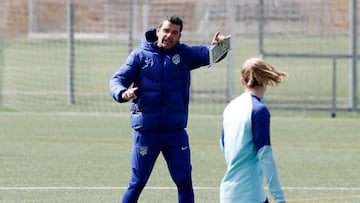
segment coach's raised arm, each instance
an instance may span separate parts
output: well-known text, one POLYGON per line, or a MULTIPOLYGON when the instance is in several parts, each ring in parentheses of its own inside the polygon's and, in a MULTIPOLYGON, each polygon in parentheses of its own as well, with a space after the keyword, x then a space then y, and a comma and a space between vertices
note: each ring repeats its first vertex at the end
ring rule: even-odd
POLYGON ((166 161, 173 180, 178 188, 179 202, 188 203, 194 202, 194 195, 191 176, 190 149, 188 137, 186 130, 188 119, 188 111, 190 92, 190 71, 201 67, 210 65, 213 61, 211 50, 225 45, 227 38, 218 32, 214 36, 210 45, 190 46, 179 42, 182 35, 183 23, 181 18, 177 16, 172 16, 162 21, 159 27, 150 29, 144 33, 140 47, 133 50, 124 63, 114 74, 109 82, 110 93, 114 100, 121 102, 131 101, 130 108, 131 125, 134 139, 132 155, 132 172, 129 186, 123 197, 123 202, 136 202, 149 178, 151 171, 160 152, 162 153, 166 161))

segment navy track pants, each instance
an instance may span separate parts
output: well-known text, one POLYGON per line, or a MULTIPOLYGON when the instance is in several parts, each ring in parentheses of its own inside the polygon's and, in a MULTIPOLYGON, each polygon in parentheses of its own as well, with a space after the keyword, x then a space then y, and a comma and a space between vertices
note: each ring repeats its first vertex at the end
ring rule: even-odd
POLYGON ((125 203, 136 203, 149 178, 157 158, 160 153, 161 152, 167 163, 168 169, 172 178, 178 189, 178 203, 194 203, 194 196, 191 173, 192 168, 190 160, 190 149, 188 135, 184 128, 179 130, 163 131, 133 131, 132 165, 132 172, 128 188, 126 190, 122 202, 125 203))

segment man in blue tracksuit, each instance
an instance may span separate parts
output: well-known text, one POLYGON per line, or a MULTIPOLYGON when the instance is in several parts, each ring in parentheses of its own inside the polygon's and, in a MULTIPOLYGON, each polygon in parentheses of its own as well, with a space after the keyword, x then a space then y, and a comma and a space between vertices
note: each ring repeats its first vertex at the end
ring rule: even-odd
MULTIPOLYGON (((158 28, 148 30, 143 37, 141 47, 132 51, 125 62, 112 77, 109 84, 111 94, 114 100, 121 103, 131 100, 130 112, 131 116, 131 125, 133 129, 132 172, 129 184, 122 201, 128 203, 137 201, 148 180, 158 155, 161 151, 167 163, 170 174, 178 189, 178 196, 179 202, 188 203, 194 202, 194 197, 191 174, 190 151, 188 136, 185 130, 188 119, 188 113, 190 78, 190 71, 210 64, 209 50, 210 46, 188 46, 179 42, 183 25, 182 20, 177 16, 172 16, 162 22, 158 28)), ((212 40, 211 44, 223 44, 224 38, 218 31, 212 40)))

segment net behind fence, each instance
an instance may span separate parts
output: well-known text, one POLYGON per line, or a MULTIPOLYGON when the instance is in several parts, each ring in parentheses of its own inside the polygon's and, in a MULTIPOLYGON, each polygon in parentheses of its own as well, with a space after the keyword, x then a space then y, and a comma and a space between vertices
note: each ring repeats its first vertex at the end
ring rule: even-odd
POLYGON ((243 92, 239 81, 241 65, 246 58, 262 54, 268 62, 289 74, 285 83, 274 89, 270 88, 266 96, 268 105, 274 108, 303 109, 332 109, 335 103, 337 108, 350 109, 351 96, 351 79, 350 58, 342 56, 350 54, 349 31, 350 20, 349 3, 345 4, 342 0, 262 0, 227 1, 205 0, 168 1, 164 0, 75 0, 71 1, 43 0, 14 0, 10 1, 0 0, 0 51, 1 106, 7 109, 18 111, 53 112, 128 112, 128 104, 118 104, 111 99, 108 92, 108 83, 111 76, 125 60, 130 50, 139 46, 142 33, 148 28, 156 26, 167 16, 178 14, 184 21, 184 29, 181 41, 191 45, 208 44, 216 31, 220 31, 224 34, 232 34, 232 49, 226 59, 209 69, 205 67, 192 72, 191 101, 191 112, 201 114, 219 114, 228 101, 243 92), (68 42, 69 32, 69 2, 73 2, 74 14, 73 75, 74 103, 69 105, 69 46, 68 42), (289 53, 298 55, 289 58, 289 53))

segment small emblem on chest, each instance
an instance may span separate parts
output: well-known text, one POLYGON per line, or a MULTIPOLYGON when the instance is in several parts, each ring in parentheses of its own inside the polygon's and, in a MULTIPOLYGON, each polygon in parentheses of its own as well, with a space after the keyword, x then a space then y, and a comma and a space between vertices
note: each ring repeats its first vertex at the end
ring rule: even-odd
POLYGON ((180 55, 178 54, 174 55, 172 58, 172 62, 177 65, 178 64, 180 63, 180 55))
POLYGON ((153 59, 149 58, 144 60, 146 61, 145 62, 146 66, 144 67, 152 67, 154 63, 153 59))
POLYGON ((140 146, 140 147, 139 151, 140 155, 145 156, 148 152, 148 147, 146 146, 140 146))

